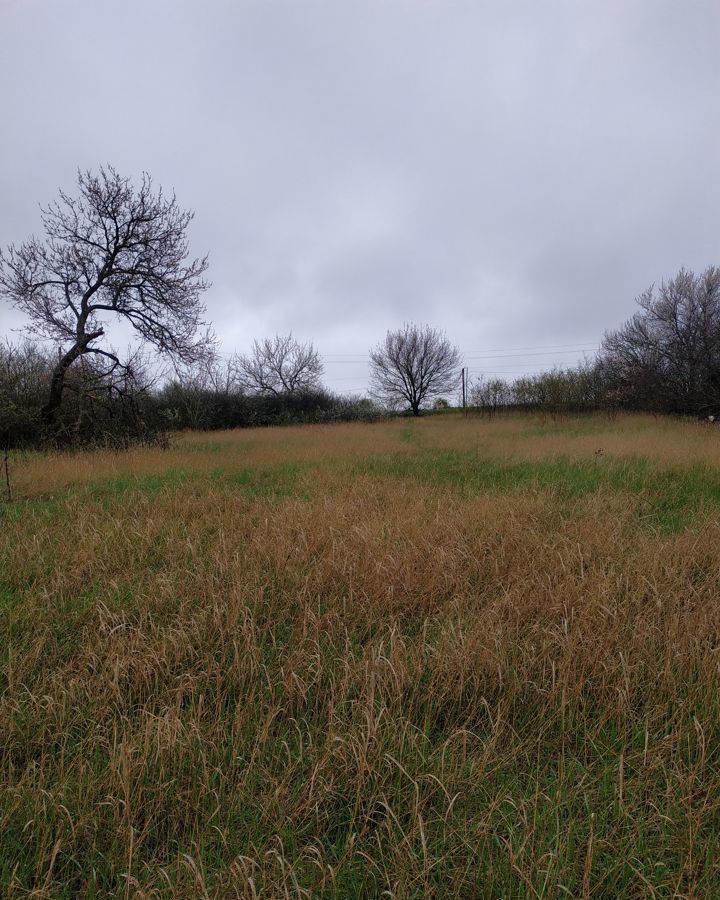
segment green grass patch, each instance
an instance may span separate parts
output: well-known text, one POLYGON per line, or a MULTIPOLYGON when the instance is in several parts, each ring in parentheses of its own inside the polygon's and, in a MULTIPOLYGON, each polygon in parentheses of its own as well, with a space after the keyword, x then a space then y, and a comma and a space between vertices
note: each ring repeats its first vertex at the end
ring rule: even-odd
POLYGON ((296 495, 307 497, 307 492, 298 492, 298 483, 302 474, 310 466, 291 463, 287 463, 267 469, 255 469, 249 468, 228 473, 218 469, 218 477, 221 481, 225 479, 234 488, 239 488, 247 497, 265 497, 278 498, 296 495))
POLYGON ((169 487, 177 487, 198 476, 194 473, 179 469, 169 469, 161 473, 148 475, 135 475, 131 474, 109 479, 104 479, 93 482, 88 489, 90 496, 97 499, 121 497, 130 493, 139 492, 150 496, 169 487))
POLYGON ((422 480, 444 485, 468 493, 540 491, 550 492, 561 500, 578 499, 601 490, 609 490, 636 495, 640 499, 639 514, 643 524, 670 533, 681 531, 701 514, 720 510, 720 471, 701 465, 660 469, 644 459, 622 460, 608 459, 577 461, 564 457, 532 461, 505 462, 479 458, 474 452, 423 450, 412 456, 402 454, 358 462, 354 467, 355 472, 381 477, 422 480))
POLYGON ((239 469, 218 467, 210 470, 199 470, 169 469, 161 473, 149 475, 126 475, 117 478, 94 481, 87 489, 91 497, 100 500, 120 499, 139 494, 151 496, 168 489, 177 489, 211 483, 215 489, 240 493, 249 497, 283 497, 295 494, 301 474, 308 467, 290 462, 267 468, 245 468, 239 469))

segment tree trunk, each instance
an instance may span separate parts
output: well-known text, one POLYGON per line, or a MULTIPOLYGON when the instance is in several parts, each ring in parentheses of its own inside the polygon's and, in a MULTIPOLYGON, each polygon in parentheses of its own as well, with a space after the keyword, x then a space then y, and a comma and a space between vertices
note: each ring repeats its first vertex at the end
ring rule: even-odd
POLYGON ((51 381, 48 399, 41 412, 43 422, 46 428, 50 429, 55 426, 58 412, 62 402, 66 373, 71 364, 81 355, 80 345, 76 344, 60 358, 52 373, 51 381))
POLYGON ((85 353, 90 342, 103 334, 102 330, 85 335, 76 342, 59 360, 53 371, 51 380, 50 389, 47 402, 41 411, 42 420, 46 430, 53 430, 56 424, 58 412, 61 406, 67 370, 81 355, 85 353))

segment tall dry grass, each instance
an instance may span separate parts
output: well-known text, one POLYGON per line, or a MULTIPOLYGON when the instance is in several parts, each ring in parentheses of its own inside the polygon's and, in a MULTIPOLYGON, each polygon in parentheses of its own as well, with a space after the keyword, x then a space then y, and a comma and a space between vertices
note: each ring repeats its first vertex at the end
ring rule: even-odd
POLYGON ((560 456, 576 459, 592 459, 599 449, 606 455, 621 459, 647 459, 658 465, 720 465, 720 431, 704 423, 638 415, 602 417, 499 416, 493 419, 447 415, 420 420, 400 419, 381 424, 308 425, 175 435, 170 449, 144 448, 121 452, 111 450, 76 454, 31 454, 19 457, 12 469, 13 484, 22 498, 45 496, 66 488, 116 478, 159 475, 173 469, 185 473, 221 470, 227 473, 247 468, 264 468, 287 464, 322 464, 332 461, 361 460, 398 454, 411 455, 421 448, 471 451, 480 460, 536 460, 560 456))
POLYGON ((24 498, 4 507, 0 543, 3 666, 0 687, 0 882, 9 897, 718 897, 719 769, 720 529, 715 501, 689 503, 684 518, 669 515, 656 486, 672 491, 676 507, 714 483, 717 435, 713 430, 653 419, 483 422, 435 418, 415 423, 298 428, 183 437, 172 451, 26 460, 15 474, 24 498), (646 462, 628 478, 616 467, 638 458, 646 462))

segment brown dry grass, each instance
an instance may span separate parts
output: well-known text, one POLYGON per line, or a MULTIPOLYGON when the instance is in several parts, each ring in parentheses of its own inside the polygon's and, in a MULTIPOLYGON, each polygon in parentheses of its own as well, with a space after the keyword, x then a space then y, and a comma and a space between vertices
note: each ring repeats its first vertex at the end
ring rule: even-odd
POLYGON ((0 701, 0 881, 7 896, 250 897, 707 897, 720 895, 718 758, 720 630, 720 540, 717 432, 701 426, 643 418, 549 422, 521 418, 488 422, 437 417, 417 422, 264 430, 181 437, 173 450, 25 459, 14 470, 18 501, 4 507, 0 543, 3 664, 0 701))
POLYGON ((161 474, 171 469, 199 472, 220 468, 229 471, 250 467, 269 467, 286 463, 321 463, 331 460, 363 459, 390 454, 410 453, 419 445, 426 448, 468 450, 482 459, 531 460, 560 456, 576 459, 591 459, 599 449, 612 457, 648 459, 659 465, 720 465, 720 442, 716 428, 700 423, 631 415, 608 418, 498 417, 494 419, 448 415, 431 417, 419 423, 402 418, 379 426, 362 424, 314 425, 207 433, 186 433, 173 439, 171 450, 139 449, 126 452, 105 451, 72 455, 30 455, 18 465, 13 478, 21 496, 33 497, 68 487, 114 477, 161 474))

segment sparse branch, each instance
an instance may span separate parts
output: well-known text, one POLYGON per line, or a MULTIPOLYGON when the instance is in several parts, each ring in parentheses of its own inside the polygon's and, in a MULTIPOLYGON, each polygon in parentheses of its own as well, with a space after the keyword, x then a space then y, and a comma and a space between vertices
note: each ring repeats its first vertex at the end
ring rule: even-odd
POLYGON ((428 326, 406 324, 402 329, 388 332, 384 341, 370 352, 371 386, 373 397, 392 407, 405 403, 409 405, 414 415, 419 415, 421 409, 428 401, 457 388, 460 354, 443 333, 428 326))
POLYGON ((248 355, 236 357, 235 362, 238 383, 251 394, 294 394, 319 389, 324 368, 319 354, 311 342, 304 344, 297 341, 291 334, 267 338, 260 342, 254 341, 252 352, 248 355))

